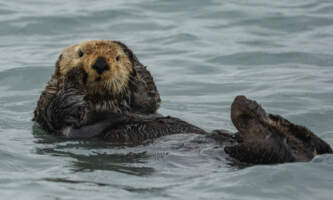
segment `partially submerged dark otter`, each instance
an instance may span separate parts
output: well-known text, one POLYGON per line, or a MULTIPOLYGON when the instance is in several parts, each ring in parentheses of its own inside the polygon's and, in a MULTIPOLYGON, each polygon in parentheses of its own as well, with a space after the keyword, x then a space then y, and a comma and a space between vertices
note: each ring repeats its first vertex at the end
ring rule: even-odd
MULTIPOLYGON (((249 100, 243 96, 236 97, 231 108, 231 119, 238 132, 233 134, 223 130, 216 130, 210 133, 202 129, 177 118, 155 114, 159 104, 159 96, 156 88, 148 71, 141 64, 139 69, 144 70, 142 74, 149 74, 149 80, 152 87, 147 87, 141 79, 136 80, 142 90, 130 98, 125 95, 120 98, 112 93, 115 89, 117 95, 125 93, 113 88, 121 88, 114 86, 105 88, 105 84, 99 84, 99 78, 110 81, 114 80, 114 76, 119 79, 118 75, 102 75, 110 70, 110 65, 120 61, 116 58, 110 61, 106 58, 101 58, 101 54, 106 54, 103 51, 93 59, 89 56, 90 64, 77 62, 77 66, 73 65, 64 73, 56 92, 42 104, 39 103, 35 113, 35 121, 39 123, 43 129, 51 133, 70 139, 85 139, 96 138, 106 140, 116 145, 137 145, 156 138, 166 135, 181 133, 193 133, 205 135, 220 143, 226 144, 224 150, 232 157, 242 162, 257 164, 279 163, 311 160, 316 154, 332 153, 331 147, 309 130, 304 127, 295 125, 279 116, 266 113, 255 101, 249 100), (142 101, 146 99, 153 102, 151 110, 148 104, 141 105, 132 104, 127 100, 136 98, 142 101), (97 106, 98 102, 103 102, 104 98, 112 102, 115 97, 117 103, 103 107, 97 106), (96 101, 90 97, 94 96, 103 98, 96 101), (154 95, 149 96, 150 89, 154 95)), ((132 63, 139 63, 133 53, 124 44, 106 41, 94 41, 93 43, 99 47, 104 45, 104 49, 113 44, 122 44, 118 46, 125 52, 126 57, 121 59, 127 59, 132 63)), ((130 91, 125 94, 133 94, 137 91, 134 86, 130 86, 130 81, 126 82, 118 80, 111 84, 124 83, 122 87, 130 91)), ((127 75, 132 77, 131 70, 136 69, 131 65, 124 65, 129 69, 127 75)), ((91 54, 98 54, 99 48, 88 48, 91 54)), ((45 91, 40 97, 43 101, 45 91)), ((131 80, 127 77, 123 76, 126 80, 131 80)), ((66 65, 61 65, 66 68, 66 65)))

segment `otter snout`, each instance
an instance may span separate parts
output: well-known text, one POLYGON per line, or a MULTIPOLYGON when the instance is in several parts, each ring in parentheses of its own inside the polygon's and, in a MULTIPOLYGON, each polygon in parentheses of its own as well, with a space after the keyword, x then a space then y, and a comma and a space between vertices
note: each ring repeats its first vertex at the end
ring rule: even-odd
POLYGON ((103 57, 98 57, 96 60, 95 64, 91 67, 95 70, 96 70, 96 72, 100 75, 105 71, 110 69, 110 67, 107 62, 105 58, 103 57))

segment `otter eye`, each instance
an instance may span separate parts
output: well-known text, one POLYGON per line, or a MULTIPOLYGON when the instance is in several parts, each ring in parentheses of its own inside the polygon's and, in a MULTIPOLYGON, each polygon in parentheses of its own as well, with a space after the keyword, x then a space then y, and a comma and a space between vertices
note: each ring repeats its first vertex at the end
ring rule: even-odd
POLYGON ((84 54, 81 49, 80 51, 79 49, 78 56, 81 57, 84 55, 84 54))
POLYGON ((116 61, 120 61, 120 56, 117 56, 116 59, 116 61))

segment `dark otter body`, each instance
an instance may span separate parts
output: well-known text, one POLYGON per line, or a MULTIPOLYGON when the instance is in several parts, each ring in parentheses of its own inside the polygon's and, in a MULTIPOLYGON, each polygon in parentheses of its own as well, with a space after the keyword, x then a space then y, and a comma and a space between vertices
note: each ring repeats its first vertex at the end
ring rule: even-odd
POLYGON ((36 121, 47 131, 69 139, 78 139, 97 138, 121 145, 136 145, 145 143, 147 141, 166 135, 181 133, 195 133, 205 135, 221 143, 228 143, 224 151, 239 161, 256 164, 264 164, 303 161, 309 161, 317 154, 332 153, 331 147, 309 130, 301 126, 295 125, 279 116, 266 113, 255 101, 249 100, 242 96, 236 97, 232 105, 231 112, 232 121, 239 132, 233 135, 221 130, 214 131, 209 133, 195 126, 177 118, 163 116, 156 114, 150 114, 146 115, 131 113, 123 113, 101 112, 91 111, 84 99, 84 93, 79 82, 80 74, 80 69, 73 69, 66 78, 64 87, 58 92, 56 96, 46 107, 41 113, 39 118, 36 121))

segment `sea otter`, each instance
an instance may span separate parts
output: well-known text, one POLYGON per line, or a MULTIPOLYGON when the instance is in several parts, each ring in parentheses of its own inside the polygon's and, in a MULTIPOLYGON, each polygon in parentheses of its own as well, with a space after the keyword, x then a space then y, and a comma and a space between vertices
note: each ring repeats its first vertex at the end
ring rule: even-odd
POLYGON ((46 131, 68 139, 87 139, 96 138, 106 140, 116 145, 137 145, 156 138, 166 135, 181 133, 194 133, 202 135, 216 142, 223 144, 225 152, 234 158, 242 162, 257 164, 263 164, 302 161, 310 161, 316 154, 332 153, 331 147, 309 130, 304 127, 295 125, 278 115, 267 114, 255 101, 250 100, 243 96, 236 97, 231 107, 231 120, 239 132, 232 134, 223 130, 216 130, 209 133, 196 126, 174 117, 160 115, 156 113, 160 100, 156 87, 150 74, 139 62, 133 53, 123 43, 108 41, 87 41, 64 50, 56 65, 56 72, 49 83, 58 82, 56 90, 51 97, 47 95, 48 86, 42 94, 36 109, 34 119, 46 131), (148 108, 150 104, 136 105, 143 101, 153 102, 152 109, 148 108), (147 75, 146 79, 134 77, 143 77, 147 75), (123 59, 122 65, 117 64, 123 59))

